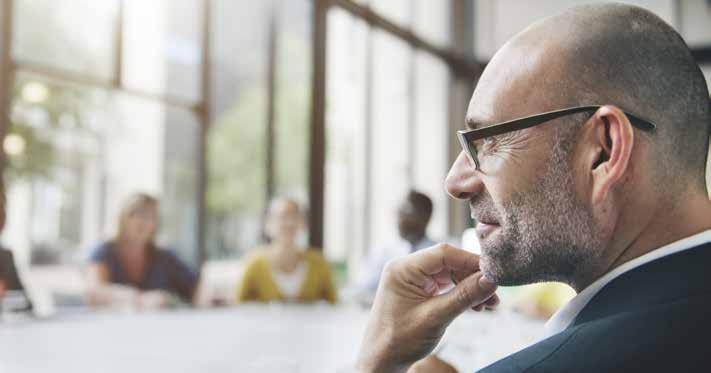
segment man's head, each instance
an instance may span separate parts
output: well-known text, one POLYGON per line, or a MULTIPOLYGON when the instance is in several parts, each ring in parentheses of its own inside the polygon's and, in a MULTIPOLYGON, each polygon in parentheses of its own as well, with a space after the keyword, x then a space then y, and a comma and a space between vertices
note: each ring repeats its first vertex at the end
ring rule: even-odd
POLYGON ((453 165, 447 180, 447 189, 452 196, 470 201, 482 245, 482 269, 487 277, 505 286, 547 280, 559 280, 578 287, 604 272, 617 257, 609 248, 634 240, 657 213, 673 213, 675 202, 692 194, 705 193, 704 171, 711 119, 707 87, 702 74, 681 37, 658 17, 643 9, 622 4, 602 4, 577 7, 533 25, 509 41, 492 59, 480 79, 467 112, 468 127, 481 127, 525 116, 573 106, 597 104, 605 105, 593 114, 577 114, 549 121, 539 126, 498 136, 483 142, 479 157, 482 169, 476 172, 465 155, 461 154, 453 165), (658 126, 651 134, 634 128, 622 110, 644 117, 658 126))
POLYGON ((433 211, 433 204, 430 198, 424 194, 413 190, 410 190, 398 208, 398 228, 400 236, 406 240, 414 243, 422 239, 426 234, 426 230, 433 211))

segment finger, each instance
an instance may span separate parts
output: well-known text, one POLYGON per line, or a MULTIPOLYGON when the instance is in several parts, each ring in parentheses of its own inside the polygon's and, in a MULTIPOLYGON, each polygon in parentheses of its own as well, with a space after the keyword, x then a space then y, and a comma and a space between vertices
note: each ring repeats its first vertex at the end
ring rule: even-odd
POLYGON ((493 295, 483 303, 480 304, 474 307, 472 307, 472 310, 479 311, 486 309, 493 310, 498 306, 500 302, 499 298, 497 294, 493 294, 493 295))
POLYGON ((495 307, 499 305, 500 304, 500 300, 497 294, 493 294, 484 304, 488 307, 495 307))
POLYGON ((492 310, 494 310, 499 304, 499 296, 494 293, 494 295, 493 295, 483 303, 479 304, 471 308, 475 311, 492 310))
POLYGON ((450 274, 451 279, 454 284, 457 284, 462 281, 467 277, 472 274, 471 272, 467 271, 451 271, 450 274))
POLYGON ((431 311, 436 313, 449 320, 453 319, 467 309, 482 304, 492 297, 497 287, 497 286, 484 277, 480 271, 463 280, 449 292, 433 298, 431 303, 433 308, 431 311))
POLYGON ((404 259, 405 265, 417 267, 424 275, 433 275, 445 271, 453 271, 456 275, 465 277, 479 270, 479 256, 468 251, 456 248, 446 244, 440 244, 431 248, 419 251, 409 256, 404 259))

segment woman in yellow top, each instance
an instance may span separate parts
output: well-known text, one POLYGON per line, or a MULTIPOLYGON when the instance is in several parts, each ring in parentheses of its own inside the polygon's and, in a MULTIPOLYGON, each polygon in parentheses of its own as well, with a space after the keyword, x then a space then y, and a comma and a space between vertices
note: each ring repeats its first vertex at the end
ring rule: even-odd
POLYGON ((298 205, 294 200, 281 198, 275 200, 270 204, 265 225, 265 232, 270 241, 269 245, 258 250, 248 261, 236 298, 238 303, 251 301, 262 302, 282 301, 307 303, 322 300, 335 304, 337 297, 329 265, 320 253, 314 250, 304 250, 296 243, 298 234, 304 225, 304 219, 298 205))

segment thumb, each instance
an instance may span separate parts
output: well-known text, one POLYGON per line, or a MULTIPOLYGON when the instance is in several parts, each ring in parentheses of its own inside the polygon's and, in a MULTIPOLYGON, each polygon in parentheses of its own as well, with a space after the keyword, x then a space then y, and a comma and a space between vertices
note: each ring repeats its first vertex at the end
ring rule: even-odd
POLYGON ((497 285, 485 278, 481 272, 476 272, 463 280, 447 293, 433 298, 433 303, 434 311, 450 320, 453 319, 466 310, 472 307, 483 303, 493 295, 497 289, 497 285))

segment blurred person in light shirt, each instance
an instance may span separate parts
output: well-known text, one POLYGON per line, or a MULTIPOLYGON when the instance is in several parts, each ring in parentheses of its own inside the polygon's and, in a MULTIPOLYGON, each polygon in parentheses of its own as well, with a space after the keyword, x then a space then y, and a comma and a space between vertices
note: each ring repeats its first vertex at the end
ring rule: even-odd
POLYGON ((427 236, 427 228, 433 212, 433 202, 428 196, 415 190, 410 190, 399 205, 397 212, 397 221, 399 237, 391 242, 377 246, 371 249, 363 264, 363 268, 360 272, 357 281, 357 297, 359 302, 367 305, 371 304, 378 286, 382 272, 386 264, 391 260, 405 256, 417 251, 433 246, 437 243, 427 236))
POLYGON ((333 304, 337 302, 337 293, 330 267, 328 263, 318 250, 301 247, 298 242, 298 237, 305 225, 304 214, 296 201, 288 198, 277 198, 269 204, 265 225, 265 232, 269 242, 266 246, 257 248, 248 259, 243 276, 238 286, 236 298, 238 303, 251 302, 287 302, 310 303, 321 301, 326 301, 333 304))
POLYGON ((97 246, 91 254, 88 275, 89 288, 88 293, 89 303, 95 306, 126 306, 138 309, 153 309, 162 308, 182 302, 192 304, 195 297, 197 285, 197 275, 174 254, 155 245, 155 238, 159 224, 157 199, 147 194, 138 193, 131 196, 120 212, 118 224, 118 233, 114 238, 97 246))

